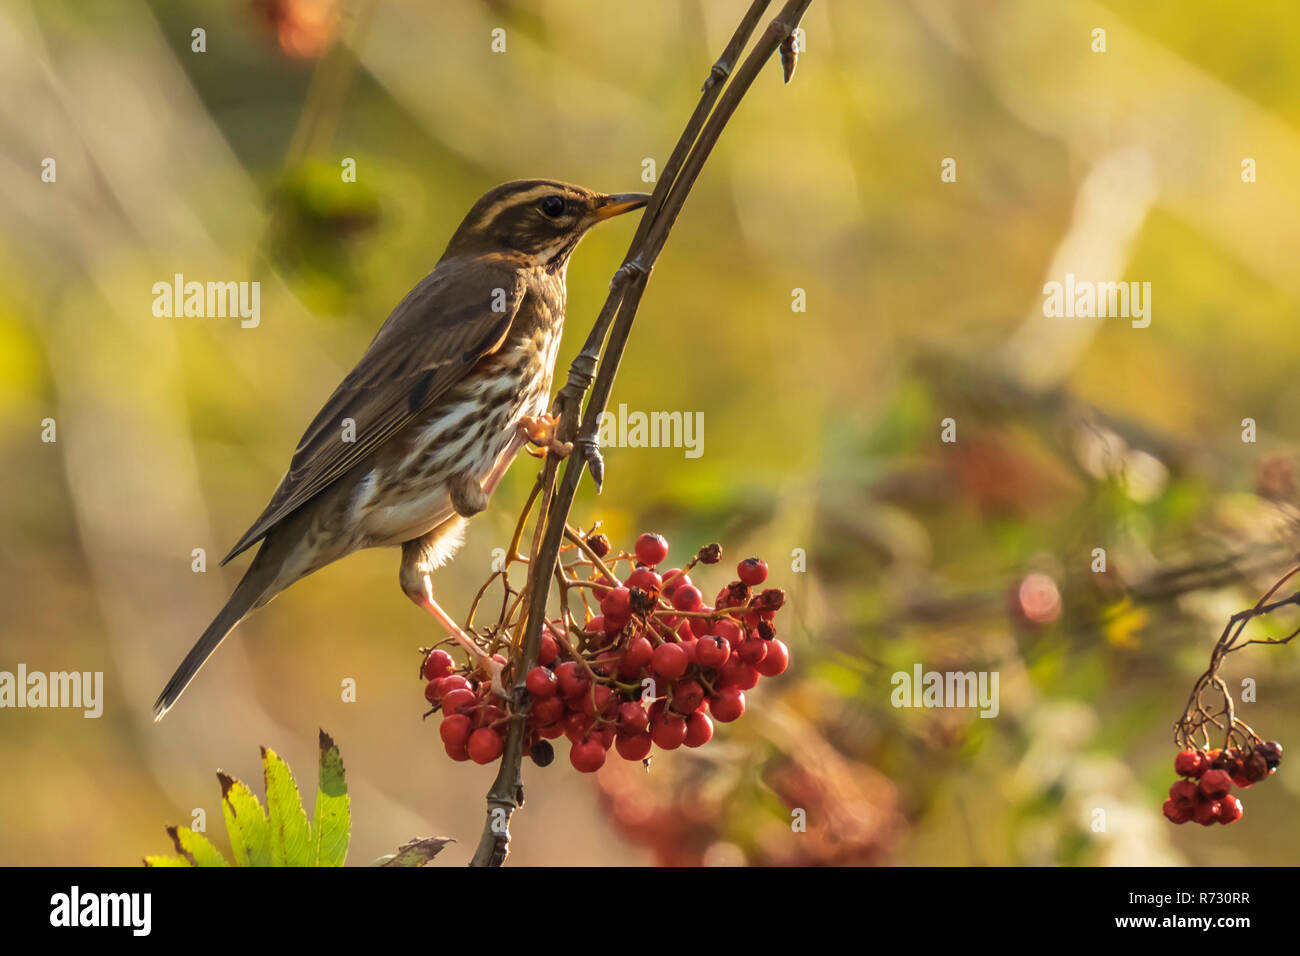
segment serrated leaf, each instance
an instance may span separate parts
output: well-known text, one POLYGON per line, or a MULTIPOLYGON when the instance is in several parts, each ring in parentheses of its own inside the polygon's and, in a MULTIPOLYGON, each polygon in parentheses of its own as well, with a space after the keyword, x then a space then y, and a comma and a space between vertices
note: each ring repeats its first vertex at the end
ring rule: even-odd
POLYGON ((272 866, 310 866, 315 864, 309 824, 297 785, 287 764, 272 749, 263 747, 262 752, 267 798, 267 809, 271 831, 272 866))
POLYGON ((375 861, 371 866, 390 867, 419 867, 428 864, 448 843, 455 842, 448 838, 435 837, 422 840, 414 840, 405 844, 394 854, 389 854, 375 861))
POLYGON ((191 867, 191 863, 187 860, 179 856, 159 855, 152 855, 144 857, 144 865, 147 867, 163 868, 170 867, 191 867))
POLYGON ((245 784, 222 772, 217 772, 222 788, 222 809, 237 866, 272 866, 272 859, 270 825, 257 798, 245 784))
POLYGON ((344 766, 337 746, 330 736, 321 729, 319 739, 320 749, 318 787, 314 812, 315 818, 312 828, 312 859, 315 866, 342 866, 346 860, 350 833, 350 798, 347 791, 344 766))
POLYGON ((185 827, 170 826, 166 829, 178 852, 190 865, 198 867, 228 867, 229 863, 215 846, 203 835, 185 827))

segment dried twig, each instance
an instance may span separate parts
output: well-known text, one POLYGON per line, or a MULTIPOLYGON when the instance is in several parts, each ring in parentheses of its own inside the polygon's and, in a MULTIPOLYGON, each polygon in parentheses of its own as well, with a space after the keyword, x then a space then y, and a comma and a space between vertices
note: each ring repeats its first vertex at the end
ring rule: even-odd
POLYGON ((555 572, 567 520, 583 471, 589 468, 598 489, 603 482, 603 463, 596 438, 599 416, 605 410, 646 282, 671 229, 712 148, 760 70, 795 29, 812 0, 788 0, 760 37, 738 70, 734 67, 771 0, 754 0, 703 85, 701 97, 664 168, 626 256, 582 350, 573 361, 566 383, 557 395, 556 410, 560 417, 558 439, 574 444, 557 487, 558 460, 548 457, 541 480, 543 502, 525 590, 527 605, 526 624, 512 654, 514 707, 497 778, 487 796, 487 821, 471 866, 500 866, 509 852, 509 816, 523 804, 521 769, 525 731, 523 678, 537 660, 551 577, 555 572), (590 386, 591 395, 581 419, 582 401, 590 386))

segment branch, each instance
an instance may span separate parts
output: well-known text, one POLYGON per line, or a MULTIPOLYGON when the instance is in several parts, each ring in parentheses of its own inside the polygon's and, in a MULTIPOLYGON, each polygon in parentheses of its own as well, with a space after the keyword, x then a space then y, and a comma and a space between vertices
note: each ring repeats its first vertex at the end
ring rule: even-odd
POLYGON ((556 396, 556 410, 560 418, 557 438, 574 444, 557 488, 558 460, 549 455, 542 476, 543 502, 525 590, 528 603, 523 638, 513 653, 513 706, 498 776, 487 796, 487 821, 471 866, 500 866, 509 852, 509 816, 523 804, 521 768, 526 720, 524 678, 537 661, 551 577, 555 571, 566 524, 583 471, 589 468, 598 490, 603 482, 603 462, 596 437, 599 415, 605 410, 648 277, 686 200, 718 138, 763 66, 783 44, 782 60, 787 80, 793 69, 793 48, 787 42, 812 0, 789 0, 760 36, 738 71, 735 64, 771 0, 754 0, 705 80, 699 101, 660 176, 632 242, 582 350, 573 360, 566 383, 556 396), (592 390, 585 414, 578 418, 588 387, 592 390))

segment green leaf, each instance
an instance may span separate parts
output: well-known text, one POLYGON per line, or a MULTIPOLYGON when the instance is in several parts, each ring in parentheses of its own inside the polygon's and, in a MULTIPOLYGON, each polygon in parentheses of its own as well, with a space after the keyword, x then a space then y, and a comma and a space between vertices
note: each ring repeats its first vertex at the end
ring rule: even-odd
POLYGON ((376 860, 371 866, 390 867, 418 867, 426 865, 438 854, 445 845, 454 841, 448 838, 435 837, 422 840, 414 840, 405 844, 394 854, 389 854, 376 860))
POLYGON ((344 766, 337 746, 330 736, 321 729, 319 739, 320 750, 318 788, 314 812, 315 820, 312 829, 312 863, 317 866, 342 866, 347 856, 350 830, 350 798, 347 791, 344 766))
POLYGON ((159 855, 152 855, 144 857, 144 863, 146 867, 190 867, 191 863, 182 857, 177 856, 159 855))
POLYGON ((202 834, 185 827, 172 826, 166 829, 181 857, 194 867, 229 867, 228 863, 217 848, 202 834))
POLYGON ((258 800, 245 784, 222 772, 217 772, 222 788, 222 808, 236 864, 240 866, 272 866, 271 835, 270 826, 258 800))
POLYGON ((289 767, 272 749, 263 747, 261 751, 264 765, 268 812, 271 831, 272 866, 309 866, 315 863, 309 824, 302 803, 300 794, 289 767))

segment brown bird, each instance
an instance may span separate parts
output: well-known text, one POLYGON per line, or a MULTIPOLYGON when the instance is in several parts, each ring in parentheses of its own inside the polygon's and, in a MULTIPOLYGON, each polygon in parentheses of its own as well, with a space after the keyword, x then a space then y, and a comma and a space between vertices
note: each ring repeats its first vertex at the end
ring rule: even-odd
POLYGON ((261 541, 261 546, 235 591, 172 676, 153 707, 156 721, 164 716, 224 638, 249 613, 304 576, 361 548, 402 545, 400 585, 409 598, 430 612, 492 675, 500 690, 500 670, 434 600, 429 576, 459 548, 467 519, 482 510, 520 448, 527 440, 561 454, 547 408, 564 317, 568 258, 585 233, 598 222, 645 206, 646 194, 607 195, 557 181, 529 180, 504 184, 488 192, 470 210, 435 267, 394 309, 357 364, 332 394, 299 441, 287 472, 266 508, 221 564, 261 541))

